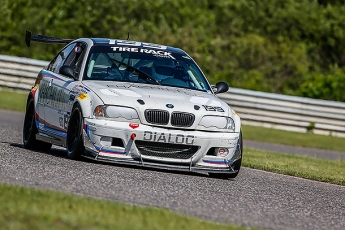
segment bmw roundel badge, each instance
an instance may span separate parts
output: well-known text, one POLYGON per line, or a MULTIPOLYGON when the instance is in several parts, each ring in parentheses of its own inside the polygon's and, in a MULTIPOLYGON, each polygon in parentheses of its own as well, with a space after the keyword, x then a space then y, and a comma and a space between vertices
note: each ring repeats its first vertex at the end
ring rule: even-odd
POLYGON ((169 108, 173 108, 175 107, 171 104, 166 104, 166 107, 169 108))

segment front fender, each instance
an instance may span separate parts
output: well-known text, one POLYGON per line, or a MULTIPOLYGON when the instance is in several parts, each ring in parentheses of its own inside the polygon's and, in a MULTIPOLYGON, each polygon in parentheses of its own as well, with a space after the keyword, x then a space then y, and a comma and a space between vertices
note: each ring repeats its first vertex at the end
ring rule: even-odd
POLYGON ((83 117, 86 118, 92 118, 94 108, 98 105, 103 104, 102 100, 94 93, 93 92, 90 92, 86 93, 81 93, 78 95, 77 96, 74 102, 74 104, 77 103, 79 104, 82 110, 83 117))
POLYGON ((233 116, 235 124, 235 132, 238 132, 238 134, 241 130, 241 120, 239 114, 234 110, 232 110, 234 116, 233 116))

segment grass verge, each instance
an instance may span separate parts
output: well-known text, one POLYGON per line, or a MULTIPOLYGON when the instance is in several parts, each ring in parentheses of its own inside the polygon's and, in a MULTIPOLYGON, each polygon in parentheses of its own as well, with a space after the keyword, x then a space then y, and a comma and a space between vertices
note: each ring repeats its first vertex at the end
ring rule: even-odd
POLYGON ((5 90, 0 90, 0 108, 2 109, 6 109, 11 110, 24 112, 25 111, 26 101, 28 94, 29 93, 21 93, 13 91, 5 90))
POLYGON ((139 229, 155 229, 159 230, 163 229, 167 230, 184 229, 192 230, 215 229, 247 229, 247 228, 231 225, 223 225, 215 223, 198 220, 198 219, 176 214, 166 210, 149 207, 140 207, 128 205, 124 205, 107 201, 64 194, 56 192, 31 189, 16 186, 0 184, 0 223, 1 229, 9 229, 13 230, 22 229, 101 229, 128 229, 132 230, 139 229))
POLYGON ((328 160, 304 156, 288 154, 270 152, 262 150, 253 149, 249 148, 245 148, 243 157, 242 166, 257 169, 288 175, 319 181, 342 185, 345 185, 345 161, 335 160, 328 160))
POLYGON ((274 129, 261 127, 251 126, 242 126, 243 138, 249 140, 259 141, 280 144, 284 144, 288 145, 306 147, 324 149, 345 152, 345 138, 314 134, 312 133, 301 133, 274 129))

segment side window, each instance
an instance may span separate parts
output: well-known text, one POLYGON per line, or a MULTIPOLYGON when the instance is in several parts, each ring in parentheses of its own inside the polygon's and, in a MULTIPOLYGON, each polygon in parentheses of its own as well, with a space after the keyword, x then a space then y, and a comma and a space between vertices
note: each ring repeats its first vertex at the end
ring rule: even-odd
POLYGON ((59 69, 64 63, 76 44, 74 43, 72 44, 71 44, 66 47, 52 60, 48 66, 48 70, 53 72, 58 73, 59 69))
POLYGON ((68 65, 72 67, 76 66, 77 62, 80 61, 81 56, 83 56, 83 50, 84 52, 86 45, 82 43, 77 43, 73 50, 66 59, 64 63, 64 65, 68 65))
POLYGON ((85 55, 84 55, 86 51, 86 44, 82 43, 77 43, 66 59, 63 65, 68 65, 72 67, 73 67, 75 75, 75 76, 79 75, 79 74, 83 60, 85 55))
POLYGON ((74 63, 71 63, 71 67, 72 66, 74 70, 76 75, 79 75, 84 58, 85 57, 86 47, 84 44, 79 44, 81 45, 74 48, 76 54, 75 61, 74 63), (78 47, 80 48, 77 48, 78 47))

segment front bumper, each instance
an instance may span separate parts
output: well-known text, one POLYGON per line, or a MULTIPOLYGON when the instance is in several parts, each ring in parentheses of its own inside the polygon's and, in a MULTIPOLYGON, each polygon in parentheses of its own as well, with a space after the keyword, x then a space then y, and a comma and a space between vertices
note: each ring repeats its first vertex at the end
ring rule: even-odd
POLYGON ((232 167, 233 163, 241 158, 242 151, 239 142, 239 133, 230 133, 210 132, 176 129, 171 129, 140 124, 133 124, 126 122, 120 122, 108 120, 94 119, 85 118, 84 123, 84 136, 85 156, 100 161, 157 168, 197 172, 228 174, 237 173, 232 167), (221 156, 215 156, 213 153, 216 148, 227 148, 228 154, 221 156))

